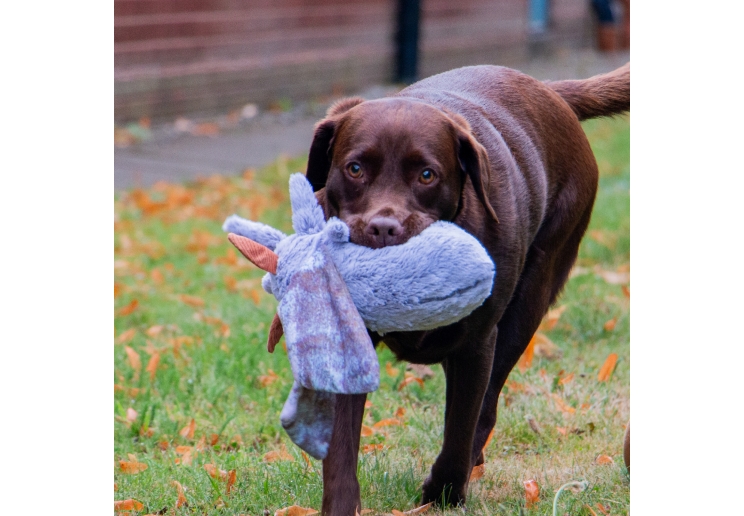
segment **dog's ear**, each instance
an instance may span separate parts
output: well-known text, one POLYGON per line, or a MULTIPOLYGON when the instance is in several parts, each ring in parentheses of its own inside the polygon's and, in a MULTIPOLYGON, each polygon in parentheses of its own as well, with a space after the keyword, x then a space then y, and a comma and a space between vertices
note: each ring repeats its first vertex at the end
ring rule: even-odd
POLYGON ((453 117, 456 132, 459 164, 463 173, 470 178, 477 197, 491 217, 498 223, 498 218, 489 200, 491 169, 486 149, 473 137, 468 122, 458 114, 453 117))
POLYGON ((338 100, 327 110, 327 117, 316 125, 312 144, 310 148, 306 176, 315 191, 322 189, 326 183, 331 164, 331 152, 335 134, 341 116, 350 109, 363 102, 363 98, 355 97, 338 100))

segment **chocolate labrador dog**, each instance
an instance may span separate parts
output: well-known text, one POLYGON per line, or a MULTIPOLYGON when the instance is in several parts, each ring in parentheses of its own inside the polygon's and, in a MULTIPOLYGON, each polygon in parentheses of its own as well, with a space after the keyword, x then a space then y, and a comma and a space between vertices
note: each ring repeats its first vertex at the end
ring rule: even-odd
MULTIPOLYGON (((497 266, 492 295, 473 313, 457 323, 431 331, 385 334, 384 343, 402 360, 420 364, 441 363, 447 380, 443 447, 423 485, 422 503, 464 504, 471 468, 484 462, 483 447, 496 421, 497 400, 505 381, 567 279, 591 216, 598 180, 597 164, 579 121, 591 118, 616 115, 629 110, 630 102, 630 63, 614 71, 585 80, 541 82, 514 70, 495 66, 465 67, 424 79, 387 98, 368 101, 355 97, 336 102, 316 127, 306 173, 327 216, 336 216, 348 223, 352 242, 375 248, 403 243, 437 220, 452 221, 479 239, 497 266)), ((323 515, 352 516, 362 507, 356 472, 361 428, 366 395, 338 395, 330 450, 323 464, 323 515)), ((372 333, 373 342, 378 343, 382 337, 372 333)))

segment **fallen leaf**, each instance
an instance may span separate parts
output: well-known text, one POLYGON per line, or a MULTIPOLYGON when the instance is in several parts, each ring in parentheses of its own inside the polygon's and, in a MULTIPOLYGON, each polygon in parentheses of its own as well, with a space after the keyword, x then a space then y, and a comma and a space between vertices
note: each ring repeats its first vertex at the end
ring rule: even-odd
POLYGON ((185 491, 182 485, 177 481, 173 480, 170 484, 177 489, 178 497, 176 504, 176 508, 189 504, 185 496, 185 491))
POLYGON ((539 330, 544 331, 549 331, 553 329, 556 325, 564 311, 568 308, 567 304, 553 309, 548 311, 548 312, 543 319, 540 325, 539 330))
POLYGON ((598 381, 603 382, 608 381, 612 374, 617 364, 618 356, 616 353, 611 353, 607 358, 601 368, 599 372, 597 377, 598 381))
POLYGON ((267 452, 263 457, 264 462, 290 461, 294 461, 294 457, 290 454, 283 445, 279 450, 275 450, 267 452))
POLYGON ((370 427, 366 425, 363 424, 361 430, 361 436, 364 437, 368 437, 374 434, 374 430, 370 427))
POLYGON ((158 269, 156 268, 151 271, 150 276, 151 280, 156 284, 159 285, 163 283, 164 279, 162 272, 158 269))
POLYGON ((362 513, 357 513, 361 516, 366 515, 364 514, 369 514, 375 512, 371 509, 364 509, 360 512, 362 513))
POLYGON ((260 303, 260 296, 259 291, 255 289, 251 289, 248 293, 255 305, 258 306, 260 303))
POLYGON ((141 360, 139 354, 135 350, 128 346, 125 346, 125 351, 127 355, 130 365, 135 372, 139 372, 141 369, 141 360))
POLYGON ((570 383, 574 380, 575 375, 573 372, 561 378, 558 383, 562 385, 566 385, 570 383))
POLYGON ((588 505, 585 504, 584 507, 585 508, 590 512, 591 516, 598 516, 594 510, 588 505))
POLYGON ((534 355, 549 359, 555 359, 560 358, 562 354, 562 350, 546 336, 538 331, 534 336, 534 355))
POLYGON ((410 363, 406 365, 406 370, 410 371, 416 375, 424 380, 434 377, 434 372, 429 366, 422 364, 414 364, 410 363))
POLYGON ((406 412, 405 408, 401 407, 399 407, 396 411, 394 415, 399 418, 404 417, 406 412))
POLYGON ((117 339, 116 338, 116 342, 120 344, 128 342, 136 335, 136 329, 132 328, 121 333, 117 339))
POLYGON ((595 461, 596 464, 601 465, 614 464, 614 460, 609 456, 605 455, 598 455, 595 461))
POLYGON ((140 502, 131 498, 126 500, 118 501, 114 501, 114 510, 117 512, 136 510, 138 511, 143 509, 144 505, 140 502))
POLYGON ((616 325, 617 321, 617 317, 611 319, 604 323, 603 327, 605 331, 613 331, 616 325))
POLYGON ((211 464, 204 464, 203 467, 212 478, 218 479, 224 481, 228 481, 228 472, 217 468, 215 465, 210 463, 211 464))
POLYGON ((179 295, 179 299, 186 304, 193 307, 199 308, 204 307, 205 303, 203 299, 197 296, 190 295, 184 294, 179 295))
POLYGON ((164 326, 162 325, 156 325, 152 326, 146 330, 146 334, 150 337, 154 337, 160 334, 164 328, 164 326))
POLYGON ((215 446, 219 440, 219 434, 212 433, 214 434, 210 434, 210 446, 215 446))
POLYGON ((195 420, 192 418, 189 424, 183 428, 179 431, 179 435, 180 435, 186 439, 193 439, 195 431, 195 420))
POLYGON ((626 271, 621 272, 609 271, 604 270, 598 267, 597 266, 594 270, 595 273, 600 276, 603 280, 609 284, 620 285, 627 285, 630 280, 630 273, 626 271))
POLYGON ((610 508, 609 506, 605 506, 600 503, 596 503, 595 506, 601 513, 605 515, 609 515, 610 513, 610 508))
POLYGON ((118 315, 123 316, 129 315, 137 309, 139 303, 137 299, 133 299, 129 304, 122 308, 118 311, 118 315))
POLYGON ((190 446, 180 445, 175 448, 175 452, 179 455, 184 455, 192 452, 194 447, 190 446))
POLYGON ((403 423, 399 420, 395 418, 388 418, 379 421, 374 424, 373 423, 373 428, 379 428, 387 426, 398 426, 402 424, 403 423))
POLYGON ((302 506, 293 505, 293 506, 288 507, 275 511, 274 516, 310 516, 318 513, 316 509, 300 507, 302 506))
POLYGON ((279 377, 273 370, 269 369, 267 375, 258 376, 258 381, 261 388, 264 388, 271 384, 275 382, 279 377))
POLYGON ((413 382, 417 382, 422 389, 424 386, 424 380, 407 371, 404 378, 398 387, 398 390, 401 391, 405 387, 413 382))
POLYGON ((114 285, 114 297, 116 298, 121 294, 122 290, 123 289, 121 284, 115 282, 114 285))
POLYGON ((556 427, 556 429, 560 434, 564 436, 568 434, 567 433, 568 429, 565 427, 556 427))
POLYGON ((364 407, 365 409, 369 409, 372 408, 373 405, 371 401, 367 400, 365 403, 364 407))
POLYGON ((625 297, 630 298, 630 288, 624 285, 621 288, 623 293, 625 297))
POLYGON ((384 446, 383 444, 364 444, 362 448, 362 452, 366 454, 369 453, 376 451, 380 451, 383 450, 384 446))
POLYGON ((433 502, 429 502, 429 503, 413 509, 404 512, 393 509, 391 513, 395 516, 409 516, 421 514, 425 512, 432 506, 433 502))
POLYGON ((479 480, 485 473, 485 464, 481 464, 476 466, 472 469, 469 481, 472 482, 479 480))
POLYGON ((134 422, 137 418, 138 417, 138 413, 134 409, 130 407, 131 408, 127 408, 126 413, 126 420, 130 422, 134 422))
POLYGON ((312 469, 313 467, 309 457, 305 452, 301 450, 301 455, 306 464, 308 468, 308 469, 312 469))
POLYGON ((494 435, 495 429, 495 427, 494 426, 489 434, 484 445, 483 450, 484 450, 487 448, 491 441, 494 435))
POLYGON ((531 508, 539 499, 539 487, 537 483, 534 479, 530 479, 523 482, 525 490, 526 507, 531 508))
POLYGON ((160 359, 160 353, 154 352, 151 357, 145 370, 150 374, 150 380, 153 381, 156 373, 157 367, 159 363, 160 359))
POLYGON ((571 406, 564 401, 558 394, 554 393, 551 395, 554 401, 556 408, 565 414, 575 414, 576 409, 571 406))
POLYGON ((390 362, 386 362, 385 369, 388 376, 395 378, 399 375, 399 369, 397 368, 392 367, 391 363, 390 362))
POLYGON ((131 461, 119 461, 120 471, 125 474, 136 474, 142 472, 148 468, 147 464, 136 461, 137 460, 131 461))
POLYGON ((235 291, 237 288, 237 279, 231 276, 227 275, 223 277, 223 279, 224 283, 228 291, 235 291))
POLYGON ((518 362, 518 367, 520 372, 524 373, 531 366, 534 355, 534 351, 536 339, 537 338, 533 335, 527 347, 521 356, 518 362))
POLYGON ((234 485, 236 481, 236 470, 230 470, 228 474, 227 484, 226 489, 226 494, 229 495, 231 490, 234 485))

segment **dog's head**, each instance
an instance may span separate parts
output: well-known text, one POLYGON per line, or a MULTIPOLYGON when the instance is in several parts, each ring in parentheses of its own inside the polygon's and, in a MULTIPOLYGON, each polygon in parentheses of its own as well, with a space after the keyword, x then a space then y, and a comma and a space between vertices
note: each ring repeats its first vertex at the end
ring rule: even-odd
POLYGON ((310 151, 306 175, 316 191, 325 187, 324 207, 328 216, 337 216, 349 225, 351 242, 374 248, 402 244, 437 220, 453 220, 458 214, 467 178, 471 181, 475 193, 491 217, 497 218, 487 198, 490 170, 486 151, 475 139, 466 120, 457 114, 446 114, 437 108, 413 99, 391 98, 369 101, 351 97, 338 102, 329 109, 326 118, 317 124, 310 151))

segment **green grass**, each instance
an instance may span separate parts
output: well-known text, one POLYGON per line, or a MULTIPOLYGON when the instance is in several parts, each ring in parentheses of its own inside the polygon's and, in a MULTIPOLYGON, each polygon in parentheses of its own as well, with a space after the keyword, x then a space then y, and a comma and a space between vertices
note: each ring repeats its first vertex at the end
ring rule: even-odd
MULTIPOLYGON (((122 192, 115 200, 115 395, 114 476, 116 501, 132 498, 144 503, 143 515, 175 507, 178 493, 171 481, 182 484, 188 504, 178 510, 187 514, 258 514, 295 504, 320 509, 322 493, 321 464, 313 459, 309 467, 279 425, 279 414, 293 379, 282 345, 271 355, 265 349, 268 326, 277 305, 260 287, 261 272, 233 252, 219 226, 233 212, 291 232, 290 212, 285 192, 289 172, 304 170, 304 160, 279 159, 273 166, 235 178, 215 177, 187 185, 158 185, 146 191, 122 192), (202 465, 211 463, 226 471, 235 470, 237 479, 230 496, 225 493, 226 482, 212 480, 202 465), (178 446, 197 446, 203 437, 206 441, 188 465, 176 464, 178 446), (137 474, 123 474, 118 463, 132 454, 148 468, 137 474), (267 463, 263 455, 284 446, 293 459, 267 463), (124 347, 139 353, 142 369, 135 372, 124 347), (194 418, 196 426, 193 440, 178 434, 194 418), (153 377, 145 370, 153 353, 160 357, 153 377), (278 379, 264 387, 260 377, 274 370, 278 379), (137 307, 128 315, 121 311, 136 299, 137 307), (126 419, 130 407, 138 414, 132 422, 126 419), (217 433, 216 445, 208 444, 217 433)), ((564 492, 559 503, 559 514, 591 514, 586 505, 601 515, 596 503, 611 507, 612 515, 628 512, 630 483, 622 461, 622 434, 629 412, 629 302, 620 285, 605 282, 598 271, 627 271, 629 256, 629 119, 591 121, 584 125, 601 168, 600 188, 589 232, 582 245, 576 269, 557 305, 567 307, 554 329, 544 332, 560 349, 563 355, 555 360, 537 356, 525 373, 515 370, 500 402, 496 434, 486 450, 486 474, 471 485, 468 506, 473 514, 551 514, 554 491, 570 480, 586 480, 590 487, 582 493, 564 492), (540 500, 532 509, 525 508, 523 480, 534 478, 540 486, 540 500), (597 382, 597 372, 610 352, 620 356, 616 369, 607 383, 597 382), (568 415, 558 410, 552 395, 558 395, 576 412, 568 415), (595 465, 599 453, 613 457, 614 465, 595 465), (574 372, 574 381, 562 386, 557 380, 574 372), (527 415, 539 424, 540 434, 531 430, 527 415), (615 330, 604 330, 605 322, 616 317, 615 330)), ((364 506, 382 514, 417 506, 420 486, 441 445, 445 379, 438 365, 422 389, 415 382, 398 391, 405 369, 386 348, 379 351, 382 374, 380 390, 370 395, 364 422, 369 426, 404 409, 403 424, 361 439, 363 444, 384 444, 382 451, 360 454, 359 475, 364 506), (385 367, 388 361, 395 370, 388 374, 385 367)))

